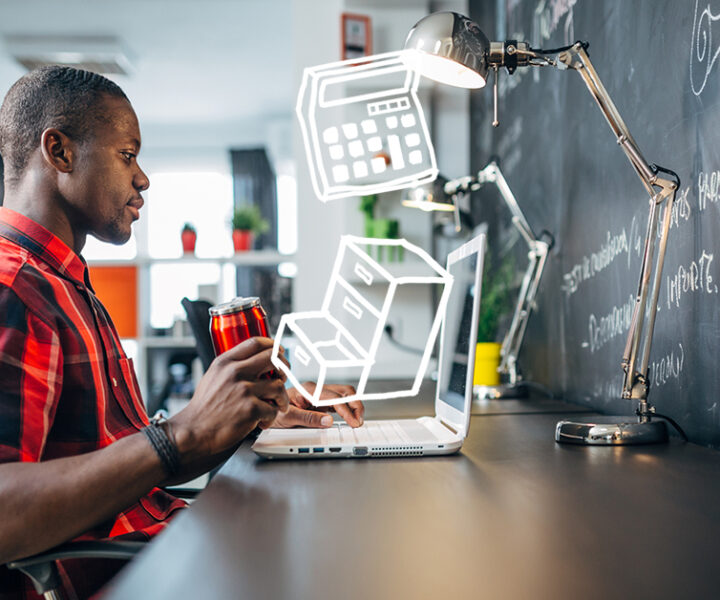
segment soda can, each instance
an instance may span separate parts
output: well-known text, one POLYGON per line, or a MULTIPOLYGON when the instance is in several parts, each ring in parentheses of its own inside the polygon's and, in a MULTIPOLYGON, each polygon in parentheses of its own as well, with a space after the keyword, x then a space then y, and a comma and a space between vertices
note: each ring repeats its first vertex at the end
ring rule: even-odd
POLYGON ((267 315, 260 302, 259 297, 236 297, 231 301, 213 306, 209 308, 210 318, 210 332, 216 356, 226 351, 247 339, 257 336, 268 337, 267 315))

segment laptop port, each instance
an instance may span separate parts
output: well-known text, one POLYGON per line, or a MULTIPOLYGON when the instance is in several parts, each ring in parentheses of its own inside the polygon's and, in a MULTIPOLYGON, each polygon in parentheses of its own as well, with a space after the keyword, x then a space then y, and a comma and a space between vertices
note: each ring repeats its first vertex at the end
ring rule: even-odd
POLYGON ((309 453, 309 448, 299 448, 298 451, 300 453, 309 453))
POLYGON ((313 453, 322 453, 324 452, 324 448, 320 447, 315 447, 317 448, 313 448, 313 453))
POLYGON ((354 447, 353 450, 353 455, 356 456, 367 456, 368 454, 368 448, 366 447, 362 447, 358 446, 360 447, 354 447))
POLYGON ((332 453, 337 453, 341 451, 341 447, 330 447, 329 450, 332 453))

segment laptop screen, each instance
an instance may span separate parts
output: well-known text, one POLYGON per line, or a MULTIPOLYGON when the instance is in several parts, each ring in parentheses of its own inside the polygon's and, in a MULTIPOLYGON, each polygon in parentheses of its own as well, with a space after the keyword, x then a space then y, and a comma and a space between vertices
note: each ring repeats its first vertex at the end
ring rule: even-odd
POLYGON ((479 306, 474 302, 476 292, 479 292, 478 252, 474 251, 460 258, 450 255, 447 269, 453 277, 453 286, 448 302, 442 328, 438 378, 439 398, 460 412, 465 412, 465 398, 468 381, 469 360, 474 359, 474 345, 477 335, 473 330, 473 322, 477 324, 477 313, 479 306), (472 354, 470 347, 473 343, 472 354))

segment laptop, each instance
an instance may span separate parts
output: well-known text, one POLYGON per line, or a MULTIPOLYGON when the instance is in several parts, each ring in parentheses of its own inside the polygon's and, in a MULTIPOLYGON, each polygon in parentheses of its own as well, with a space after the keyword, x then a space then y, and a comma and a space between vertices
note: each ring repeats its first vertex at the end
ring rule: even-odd
POLYGON ((442 455, 455 453, 460 449, 468 432, 472 402, 472 382, 480 302, 481 280, 485 247, 485 234, 480 234, 449 254, 446 268, 453 278, 452 287, 441 332, 434 416, 425 416, 415 419, 371 420, 354 429, 342 421, 327 429, 268 429, 262 432, 252 446, 252 450, 262 457, 270 459, 299 459, 442 455))

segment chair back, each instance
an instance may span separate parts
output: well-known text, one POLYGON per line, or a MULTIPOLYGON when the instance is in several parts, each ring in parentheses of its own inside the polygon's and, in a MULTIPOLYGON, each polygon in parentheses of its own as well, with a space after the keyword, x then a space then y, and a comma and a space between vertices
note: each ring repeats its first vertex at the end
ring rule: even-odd
POLYGON ((185 309, 190 326, 196 341, 196 349, 204 370, 207 371, 212 360, 216 357, 209 330, 210 322, 209 308, 213 305, 205 300, 190 300, 185 296, 181 302, 184 309, 185 309))

